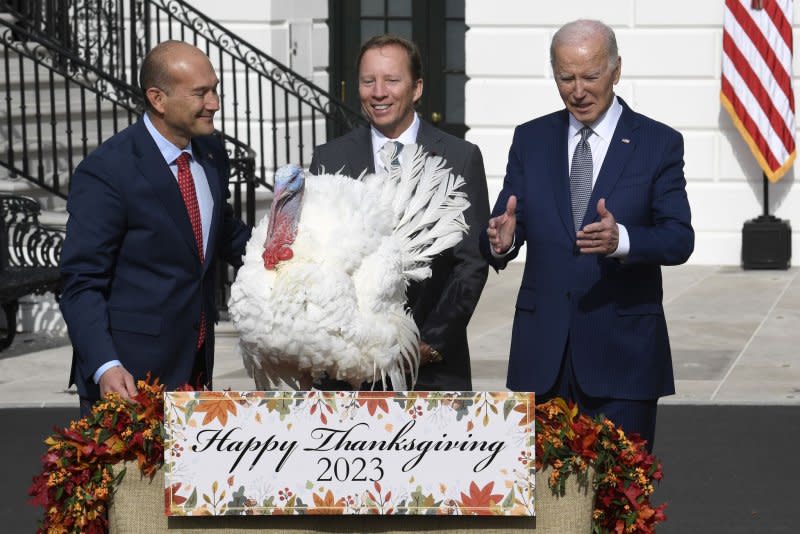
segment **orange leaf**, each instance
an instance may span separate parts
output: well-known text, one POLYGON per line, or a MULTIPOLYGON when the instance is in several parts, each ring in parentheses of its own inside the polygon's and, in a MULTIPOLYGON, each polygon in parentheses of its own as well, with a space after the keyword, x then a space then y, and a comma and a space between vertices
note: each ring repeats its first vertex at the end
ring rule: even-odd
POLYGON ((220 398, 212 400, 210 399, 205 399, 198 403, 194 410, 196 412, 206 413, 201 424, 206 425, 216 419, 223 425, 227 424, 228 412, 235 416, 237 413, 237 404, 233 401, 227 398, 220 398))
POLYGON ((499 504, 502 500, 503 494, 491 494, 495 482, 490 482, 480 489, 474 481, 469 486, 470 495, 465 495, 462 491, 459 505, 463 508, 467 508, 470 512, 481 515, 491 515, 490 506, 499 504))

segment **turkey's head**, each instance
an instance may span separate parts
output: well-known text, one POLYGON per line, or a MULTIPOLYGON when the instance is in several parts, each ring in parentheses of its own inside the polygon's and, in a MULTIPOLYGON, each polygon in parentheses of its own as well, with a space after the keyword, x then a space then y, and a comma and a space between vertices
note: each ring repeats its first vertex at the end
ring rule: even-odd
POLYGON ((302 168, 292 165, 285 165, 277 170, 275 174, 275 181, 274 198, 270 213, 267 235, 262 256, 265 268, 269 270, 274 269, 279 262, 290 260, 294 256, 291 247, 296 237, 301 211, 305 180, 302 168))

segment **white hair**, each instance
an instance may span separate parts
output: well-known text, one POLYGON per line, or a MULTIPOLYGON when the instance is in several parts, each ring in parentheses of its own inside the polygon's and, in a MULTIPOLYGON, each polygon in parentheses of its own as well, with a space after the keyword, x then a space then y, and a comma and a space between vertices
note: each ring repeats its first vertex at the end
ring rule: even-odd
POLYGON ((552 39, 550 49, 550 55, 551 67, 555 68, 555 49, 563 45, 576 45, 585 42, 586 40, 599 34, 604 38, 606 51, 608 58, 610 70, 616 68, 619 62, 619 57, 617 43, 613 29, 599 20, 579 19, 566 24, 557 30, 552 39))

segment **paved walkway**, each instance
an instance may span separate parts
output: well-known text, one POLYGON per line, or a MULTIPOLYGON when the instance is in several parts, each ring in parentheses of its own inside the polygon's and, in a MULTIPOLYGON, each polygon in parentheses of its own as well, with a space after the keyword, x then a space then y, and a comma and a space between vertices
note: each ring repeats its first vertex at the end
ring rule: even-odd
MULTIPOLYGON (((677 394, 661 400, 666 404, 765 404, 800 405, 800 267, 784 271, 744 271, 735 267, 681 266, 664 268, 665 306, 673 352, 677 394)), ((469 333, 473 364, 473 386, 479 390, 504 390, 514 300, 522 272, 522 264, 513 264, 499 275, 492 272, 471 324, 469 333)), ((6 353, 0 353, 0 407, 43 406, 78 406, 74 390, 67 390, 71 349, 68 345, 25 353, 25 335, 6 353)), ((229 323, 221 323, 217 330, 217 351, 214 383, 216 387, 243 390, 252 389, 254 383, 247 376, 235 351, 237 336, 229 323)), ((44 345, 31 341, 33 347, 44 345)))

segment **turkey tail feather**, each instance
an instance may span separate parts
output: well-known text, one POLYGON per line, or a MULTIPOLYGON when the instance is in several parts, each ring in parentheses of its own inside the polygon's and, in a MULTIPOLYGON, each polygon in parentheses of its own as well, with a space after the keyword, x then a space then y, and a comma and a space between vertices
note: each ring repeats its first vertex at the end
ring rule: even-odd
MULTIPOLYGON (((390 168, 387 181, 394 186, 393 208, 396 222, 393 235, 402 242, 402 271, 407 280, 420 280, 430 276, 429 266, 434 256, 458 244, 469 229, 464 217, 464 212, 470 205, 465 193, 458 189, 464 185, 464 179, 451 173, 443 158, 427 154, 422 146, 408 145, 403 149, 401 165, 390 168)), ((394 160, 394 147, 388 146, 382 156, 386 160, 390 154, 394 160)))

